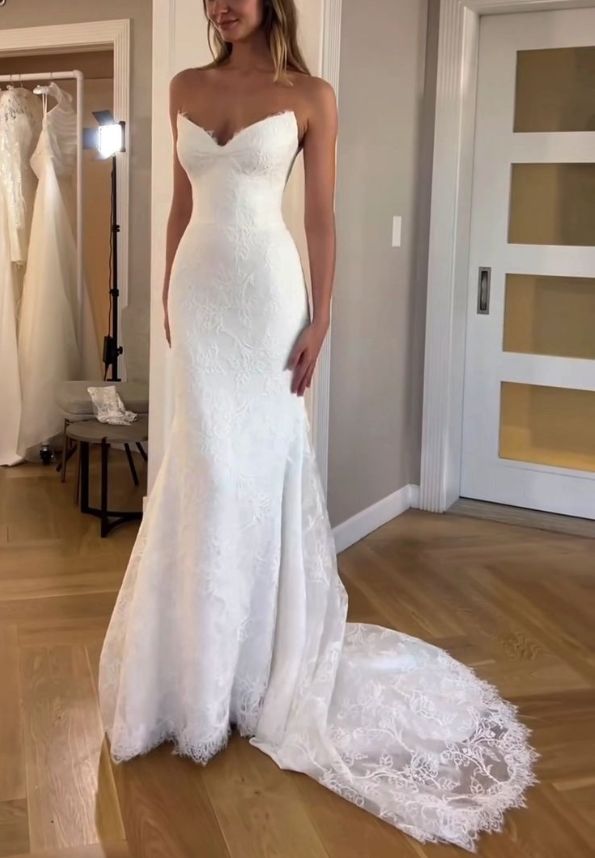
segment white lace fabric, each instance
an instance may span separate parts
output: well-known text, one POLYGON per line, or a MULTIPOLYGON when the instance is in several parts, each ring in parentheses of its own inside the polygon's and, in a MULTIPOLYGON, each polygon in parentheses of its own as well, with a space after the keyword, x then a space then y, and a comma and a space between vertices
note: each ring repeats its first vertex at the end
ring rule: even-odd
POLYGON ((41 131, 31 158, 31 164, 38 179, 35 193, 26 268, 23 281, 18 337, 18 355, 22 392, 22 405, 17 450, 20 456, 36 461, 39 457, 39 445, 47 442, 63 432, 64 417, 57 401, 57 388, 64 380, 101 379, 100 353, 87 283, 78 284, 73 183, 77 146, 76 117, 71 97, 52 81, 47 92, 55 101, 55 105, 43 113, 41 131))
POLYGON ((174 386, 174 416, 163 459, 151 492, 104 641, 99 666, 99 704, 114 761, 120 762, 145 753, 169 738, 175 753, 205 764, 226 745, 232 726, 285 769, 304 772, 335 792, 421 841, 452 843, 473 851, 479 832, 499 830, 506 809, 523 805, 536 757, 514 707, 470 669, 429 643, 377 625, 346 623, 347 595, 338 574, 334 544, 304 401, 290 390, 292 372, 284 368, 294 341, 311 317, 299 253, 281 215, 282 193, 297 152, 297 121, 292 111, 282 111, 242 130, 221 146, 209 133, 182 116, 178 124, 178 155, 191 180, 196 205, 172 266, 169 300, 174 386))
POLYGON ((42 108, 38 97, 25 87, 10 87, 0 92, 0 184, 6 201, 7 217, 10 233, 10 257, 14 263, 24 264, 26 260, 36 180, 30 165, 30 159, 40 133, 42 120, 42 108))
POLYGON ((31 158, 31 165, 38 177, 49 166, 57 177, 71 177, 75 168, 77 151, 77 129, 76 112, 74 108, 72 96, 53 81, 48 85, 48 95, 55 100, 54 105, 43 113, 42 121, 43 133, 39 137, 31 158))
POLYGON ((22 386, 17 344, 24 271, 28 250, 36 177, 28 162, 41 128, 41 106, 36 96, 27 88, 10 86, 0 92, 0 364, 2 371, 0 378, 0 399, 3 409, 3 415, 0 421, 0 464, 10 466, 19 464, 23 458, 17 450, 21 418, 22 386))
POLYGON ((88 386, 87 390, 91 398, 94 412, 96 419, 100 422, 118 425, 127 425, 137 420, 138 414, 130 410, 126 409, 122 400, 118 393, 115 385, 106 385, 104 386, 88 386))

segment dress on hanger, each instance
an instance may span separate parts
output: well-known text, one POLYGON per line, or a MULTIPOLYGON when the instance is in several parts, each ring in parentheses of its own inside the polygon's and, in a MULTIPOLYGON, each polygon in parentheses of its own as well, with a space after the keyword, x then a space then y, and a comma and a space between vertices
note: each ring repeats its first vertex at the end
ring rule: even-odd
POLYGON ((172 265, 168 304, 172 342, 174 414, 163 458, 152 488, 106 634, 99 662, 99 702, 113 760, 119 762, 145 753, 166 740, 173 740, 174 752, 204 763, 224 748, 233 726, 282 768, 299 771, 419 840, 445 841, 471 850, 480 832, 499 829, 506 809, 523 804, 535 757, 526 728, 496 689, 440 648, 400 632, 372 624, 346 622, 347 596, 337 570, 336 552, 303 398, 291 392, 292 371, 285 367, 291 348, 310 318, 307 291, 298 250, 282 216, 282 194, 299 149, 297 116, 291 111, 281 111, 246 127, 223 144, 182 114, 178 118, 177 152, 192 184, 195 206, 172 265))
POLYGON ((3 409, 3 416, 0 422, 0 465, 14 465, 23 460, 17 452, 17 443, 21 414, 21 387, 17 348, 18 321, 23 281, 29 238, 35 188, 37 180, 29 161, 41 129, 42 109, 39 99, 27 88, 10 86, 0 93, 0 368, 0 399, 3 409))
POLYGON ((33 211, 27 264, 23 286, 18 338, 18 350, 22 390, 22 409, 18 445, 18 453, 26 458, 37 458, 38 445, 49 441, 63 431, 64 419, 56 403, 56 388, 61 381, 85 378, 90 380, 102 378, 99 352, 87 289, 82 290, 82 308, 77 293, 77 271, 73 179, 77 150, 77 124, 71 96, 52 81, 46 90, 57 102, 51 109, 47 109, 47 95, 43 97, 42 129, 30 163, 38 179, 33 211), (83 342, 79 343, 79 311, 83 318, 83 342))

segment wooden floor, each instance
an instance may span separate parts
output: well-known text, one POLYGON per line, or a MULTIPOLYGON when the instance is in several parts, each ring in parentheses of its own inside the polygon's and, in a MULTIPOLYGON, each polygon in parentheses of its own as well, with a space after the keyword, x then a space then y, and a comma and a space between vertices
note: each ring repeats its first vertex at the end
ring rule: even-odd
MULTIPOLYGON (((97 667, 102 639, 138 525, 127 524, 100 540, 97 519, 81 515, 73 501, 72 478, 62 484, 53 468, 28 464, 0 470, 0 856, 45 856, 49 858, 360 858, 445 858, 466 853, 446 846, 423 846, 323 788, 305 776, 280 770, 266 755, 237 738, 204 768, 171 753, 171 744, 120 766, 111 765, 97 708, 97 667)), ((473 668, 519 706, 541 757, 537 770, 541 783, 529 791, 527 808, 509 812, 504 833, 483 836, 477 854, 486 858, 584 858, 595 854, 595 552, 592 539, 458 516, 408 512, 339 555, 340 570, 350 594, 350 619, 383 624, 436 643, 473 668)), ((123 460, 118 463, 118 503, 139 504, 143 486, 134 490, 123 460)))

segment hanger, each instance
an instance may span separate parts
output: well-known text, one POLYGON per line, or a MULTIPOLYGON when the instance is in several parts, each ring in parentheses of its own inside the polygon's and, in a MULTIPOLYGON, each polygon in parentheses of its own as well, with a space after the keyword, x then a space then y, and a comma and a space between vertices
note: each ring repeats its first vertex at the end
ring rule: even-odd
MULTIPOLYGON (((49 92, 50 86, 45 84, 39 84, 34 87, 33 92, 38 95, 42 94, 45 95, 49 92)), ((53 81, 53 72, 49 72, 50 81, 53 81)))

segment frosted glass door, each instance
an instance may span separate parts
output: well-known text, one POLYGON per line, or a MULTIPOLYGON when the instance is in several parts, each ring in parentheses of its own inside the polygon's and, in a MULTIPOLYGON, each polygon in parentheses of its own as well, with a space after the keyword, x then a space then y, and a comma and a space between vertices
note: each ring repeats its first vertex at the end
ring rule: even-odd
POLYGON ((485 16, 480 19, 476 133, 474 152, 463 434, 462 496, 595 519, 595 8, 485 16))

